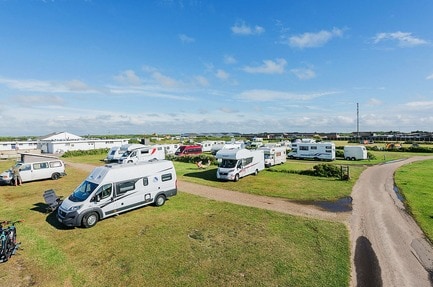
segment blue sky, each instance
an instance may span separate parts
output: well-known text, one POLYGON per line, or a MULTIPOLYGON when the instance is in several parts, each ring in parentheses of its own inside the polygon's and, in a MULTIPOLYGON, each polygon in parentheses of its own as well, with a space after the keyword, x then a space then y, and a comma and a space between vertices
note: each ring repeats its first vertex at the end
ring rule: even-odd
POLYGON ((59 131, 66 131, 80 135, 95 134, 174 134, 190 132, 351 132, 357 130, 357 103, 359 103, 359 125, 361 131, 433 131, 433 1, 365 1, 223 0, 129 0, 78 0, 72 1, 0 0, 0 121, 0 136, 43 135, 59 131))

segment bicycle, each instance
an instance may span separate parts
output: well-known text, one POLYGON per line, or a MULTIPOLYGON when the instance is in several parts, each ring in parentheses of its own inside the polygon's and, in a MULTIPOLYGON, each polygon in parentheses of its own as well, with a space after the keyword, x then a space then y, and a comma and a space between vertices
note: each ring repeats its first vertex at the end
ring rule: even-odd
POLYGON ((8 261, 10 257, 16 253, 16 251, 19 247, 20 243, 17 243, 16 239, 17 235, 15 224, 23 221, 21 219, 16 221, 4 221, 0 222, 0 241, 1 245, 0 254, 0 263, 8 261))

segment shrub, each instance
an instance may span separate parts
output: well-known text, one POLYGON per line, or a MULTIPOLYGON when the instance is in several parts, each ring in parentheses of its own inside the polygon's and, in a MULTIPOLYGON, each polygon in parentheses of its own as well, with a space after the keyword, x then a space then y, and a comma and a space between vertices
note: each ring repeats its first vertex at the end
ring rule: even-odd
POLYGON ((171 155, 167 155, 166 158, 167 159, 169 160, 182 162, 189 163, 196 163, 200 161, 205 164, 205 163, 209 162, 212 164, 216 164, 216 160, 214 156, 207 154, 199 154, 201 155, 182 156, 178 157, 178 156, 171 155))
POLYGON ((301 172, 301 174, 316 176, 321 177, 335 177, 339 178, 341 175, 340 167, 335 165, 327 164, 318 164, 313 167, 313 170, 306 170, 301 172))
POLYGON ((69 157, 79 156, 92 155, 105 155, 108 153, 109 149, 108 148, 104 148, 102 149, 83 150, 68 151, 63 154, 62 157, 66 158, 69 157))

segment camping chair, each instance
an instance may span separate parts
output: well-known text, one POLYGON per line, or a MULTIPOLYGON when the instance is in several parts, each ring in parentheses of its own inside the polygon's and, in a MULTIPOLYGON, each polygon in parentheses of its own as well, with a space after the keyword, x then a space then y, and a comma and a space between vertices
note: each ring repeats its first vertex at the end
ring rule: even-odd
POLYGON ((47 205, 48 205, 47 210, 47 212, 52 212, 56 210, 60 205, 62 202, 62 198, 56 195, 54 190, 52 189, 49 190, 46 190, 43 195, 44 198, 47 205))

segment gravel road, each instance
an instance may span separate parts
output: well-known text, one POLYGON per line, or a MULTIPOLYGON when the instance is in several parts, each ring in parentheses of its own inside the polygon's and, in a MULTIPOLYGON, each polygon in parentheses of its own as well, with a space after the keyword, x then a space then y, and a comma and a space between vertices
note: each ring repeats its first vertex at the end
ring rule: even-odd
MULTIPOLYGON (((209 187, 182 181, 178 181, 179 192, 185 192, 205 197, 210 199, 259 208, 300 216, 340 222, 344 223, 350 231, 352 272, 350 286, 388 286, 392 287, 403 286, 433 286, 433 248, 425 239, 421 230, 411 217, 407 213, 402 202, 398 199, 394 189, 394 171, 400 166, 419 160, 432 159, 433 157, 414 157, 406 160, 392 162, 367 168, 361 175, 354 187, 352 193, 352 212, 328 212, 314 205, 297 204, 283 199, 259 196, 209 187)), ((74 167, 90 171, 94 166, 67 162, 67 164, 74 167)))

